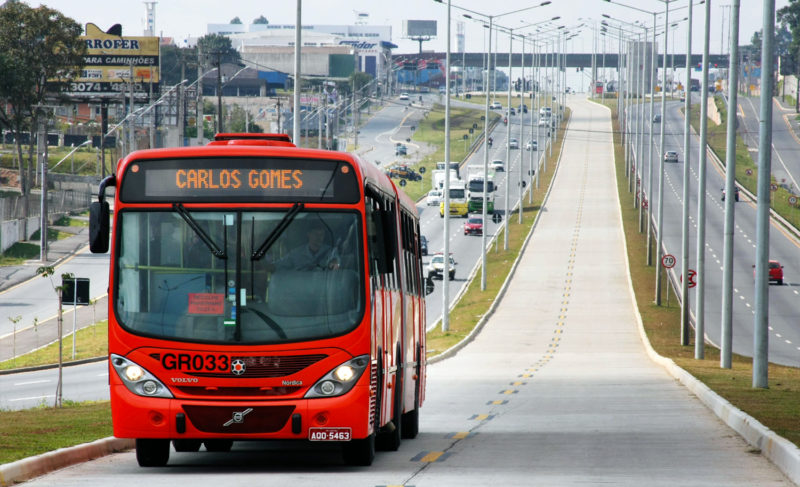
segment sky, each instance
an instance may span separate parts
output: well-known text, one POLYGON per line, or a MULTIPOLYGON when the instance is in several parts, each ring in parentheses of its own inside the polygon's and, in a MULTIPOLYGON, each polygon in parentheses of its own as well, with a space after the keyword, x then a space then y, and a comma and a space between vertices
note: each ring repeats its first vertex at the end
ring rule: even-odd
MULTIPOLYGON (((592 53, 593 46, 591 25, 599 25, 604 13, 624 22, 644 21, 651 24, 653 16, 599 0, 552 0, 550 5, 540 6, 541 0, 526 1, 520 0, 458 0, 451 3, 452 34, 451 53, 456 51, 456 22, 465 22, 466 52, 486 51, 486 29, 473 20, 465 19, 457 6, 487 15, 499 16, 494 22, 505 27, 514 28, 545 21, 560 15, 560 20, 550 22, 570 28, 585 23, 582 34, 571 41, 567 48, 568 52, 592 53), (538 6, 527 11, 502 15, 532 6, 538 6)), ((431 0, 388 1, 384 0, 302 0, 302 24, 342 25, 355 23, 357 14, 368 13, 370 25, 391 25, 396 54, 419 52, 418 42, 402 38, 402 20, 437 20, 439 34, 436 39, 423 43, 423 50, 446 51, 447 0, 444 4, 431 0)), ((263 2, 248 0, 159 0, 156 4, 156 32, 179 41, 189 37, 198 37, 207 33, 207 25, 211 23, 226 23, 238 16, 246 25, 263 14, 271 24, 295 24, 298 0, 270 0, 263 2)), ((94 23, 104 30, 116 23, 123 24, 123 36, 141 36, 144 27, 145 5, 142 0, 23 0, 31 6, 46 5, 61 12, 82 24, 94 23)), ((710 36, 710 54, 719 54, 723 46, 727 53, 730 11, 731 0, 709 0, 711 4, 710 36)), ((762 28, 762 3, 757 0, 741 0, 740 27, 740 45, 749 44, 753 33, 762 28)), ((705 4, 693 8, 693 53, 701 55, 705 4)), ((669 51, 686 52, 686 21, 670 31, 669 51)), ((664 0, 612 0, 645 10, 663 12, 664 0)), ((670 14, 670 23, 686 17, 688 0, 671 0, 670 8, 680 9, 670 14)), ((493 52, 498 42, 503 52, 508 50, 508 38, 501 35, 497 42, 493 41, 493 52)), ((776 0, 776 9, 786 5, 790 0, 776 0)), ((611 52, 617 51, 608 40, 607 49, 611 52)), ((519 43, 515 43, 514 52, 520 51, 519 43)), ((658 49, 663 51, 663 39, 658 49)))

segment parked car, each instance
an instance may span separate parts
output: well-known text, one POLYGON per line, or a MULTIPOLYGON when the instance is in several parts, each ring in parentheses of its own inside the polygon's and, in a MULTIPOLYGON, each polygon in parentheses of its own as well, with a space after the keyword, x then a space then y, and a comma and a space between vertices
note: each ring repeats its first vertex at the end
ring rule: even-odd
POLYGON ((537 151, 538 149, 538 144, 537 140, 529 140, 526 145, 526 150, 528 151, 532 150, 537 151))
POLYGON ((483 218, 479 217, 470 216, 464 224, 463 231, 464 229, 464 235, 479 235, 479 236, 483 234, 483 218))
POLYGON ((437 189, 434 189, 427 193, 426 204, 429 206, 439 206, 441 201, 442 191, 437 189))
MULTIPOLYGON (((440 252, 433 255, 431 260, 427 267, 427 276, 432 279, 437 278, 443 279, 444 267, 444 254, 440 252)), ((455 270, 456 262, 450 254, 449 259, 448 272, 449 280, 453 280, 455 276, 455 270)))
POLYGON ((395 154, 398 155, 407 155, 407 146, 403 144, 397 144, 396 146, 396 150, 395 154))
POLYGON ((420 235, 420 250, 422 255, 428 255, 428 243, 427 239, 424 235, 420 235))
MULTIPOLYGON (((734 186, 734 199, 737 203, 739 201, 740 193, 739 187, 738 186, 734 186)), ((721 201, 725 201, 726 192, 724 187, 723 189, 722 187, 722 192, 721 201)))
POLYGON ((661 121, 661 115, 659 114, 655 114, 653 117, 653 123, 660 123, 661 121))
MULTIPOLYGON (((783 267, 778 260, 768 260, 768 282, 775 282, 779 285, 783 284, 784 273, 783 272, 783 267)), ((756 276, 756 266, 752 265, 753 268, 754 280, 756 276)))
POLYGON ((406 165, 396 165, 394 166, 390 166, 387 171, 387 175, 391 178, 398 178, 405 179, 413 181, 418 181, 422 179, 422 175, 410 168, 406 165))
POLYGON ((504 161, 500 160, 493 160, 490 165, 490 166, 494 171, 498 171, 503 172, 504 170, 504 161))
POLYGON ((519 149, 519 143, 517 139, 515 138, 511 138, 509 141, 509 148, 512 149, 519 149))
POLYGON ((675 151, 666 151, 664 154, 664 162, 678 162, 678 153, 675 151))
POLYGON ((399 96, 399 100, 401 100, 405 101, 409 100, 409 94, 407 93, 401 93, 399 96))
POLYGON ((490 109, 496 109, 501 110, 502 108, 502 104, 499 102, 492 102, 490 105, 490 109))

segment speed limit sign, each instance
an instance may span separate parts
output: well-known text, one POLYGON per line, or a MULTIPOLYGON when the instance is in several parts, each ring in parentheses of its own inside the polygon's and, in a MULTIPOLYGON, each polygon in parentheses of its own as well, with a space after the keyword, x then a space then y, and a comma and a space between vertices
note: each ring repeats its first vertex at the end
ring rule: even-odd
POLYGON ((666 254, 662 257, 661 261, 663 267, 669 269, 673 268, 676 262, 676 260, 674 256, 670 254, 666 254))
POLYGON ((793 206, 795 206, 797 203, 797 197, 793 196, 790 196, 788 199, 788 203, 793 206))

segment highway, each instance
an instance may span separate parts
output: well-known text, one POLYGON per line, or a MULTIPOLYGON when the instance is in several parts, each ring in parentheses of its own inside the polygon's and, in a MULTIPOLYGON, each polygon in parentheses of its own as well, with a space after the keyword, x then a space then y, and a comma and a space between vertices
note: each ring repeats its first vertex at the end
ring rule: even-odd
POLYGON ((420 436, 402 443, 398 452, 378 454, 371 468, 343 468, 335 445, 236 443, 231 453, 173 453, 166 468, 139 469, 133 452, 117 453, 48 474, 26 483, 31 486, 140 485, 144 479, 151 487, 175 485, 176 479, 199 487, 215 485, 407 485, 412 486, 613 484, 618 485, 775 486, 790 483, 764 456, 751 454, 749 447, 691 394, 649 358, 641 338, 628 275, 617 270, 626 265, 613 164, 609 113, 604 107, 573 99, 576 114, 565 152, 536 231, 499 306, 477 339, 452 358, 429 365, 426 403, 421 411, 420 436))
MULTIPOLYGON (((784 285, 770 284, 769 289, 769 362, 800 367, 800 288, 800 242, 780 226, 773 224, 770 231, 770 259, 778 259, 784 267, 785 276, 784 285)), ((650 203, 654 220, 657 213, 658 189, 658 158, 666 150, 678 151, 679 163, 665 163, 663 226, 663 245, 667 252, 676 258, 673 274, 676 281, 680 278, 681 260, 681 229, 683 182, 683 165, 687 159, 683 149, 683 117, 679 110, 683 103, 668 100, 665 121, 665 148, 658 148, 660 129, 659 123, 650 124, 649 110, 645 108, 645 130, 652 125, 654 132, 654 176, 650 203)), ((753 356, 753 327, 755 308, 753 269, 756 241, 756 202, 742 192, 741 199, 735 206, 734 260, 733 281, 734 293, 733 316, 733 352, 745 356, 753 356)), ((718 347, 720 343, 721 325, 722 274, 724 203, 721 199, 721 189, 724 185, 724 174, 713 162, 708 154, 706 197, 705 288, 705 339, 718 347)), ((689 268, 702 272, 697 267, 697 208, 699 153, 699 136, 691 137, 692 147, 689 156, 691 168, 689 211, 690 219, 689 252, 689 268)), ((645 193, 648 188, 649 168, 647 151, 649 132, 645 134, 642 155, 645 193)), ((688 297, 692 314, 696 313, 696 288, 692 288, 688 297)), ((698 98, 695 93, 693 110, 699 110, 698 98)), ((660 113, 660 103, 656 103, 656 113, 660 113)), ((773 158, 773 171, 777 167, 773 158)))

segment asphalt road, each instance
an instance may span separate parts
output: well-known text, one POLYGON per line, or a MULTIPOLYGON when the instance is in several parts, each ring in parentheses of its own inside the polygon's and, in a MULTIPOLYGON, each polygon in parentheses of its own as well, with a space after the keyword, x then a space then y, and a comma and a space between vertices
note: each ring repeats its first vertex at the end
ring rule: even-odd
MULTIPOLYGON (((702 246, 705 256, 705 269, 697 269, 697 254, 699 138, 695 136, 691 137, 689 211, 690 218, 689 253, 689 268, 705 274, 705 303, 704 308, 706 340, 716 345, 720 344, 721 329, 722 275, 724 204, 721 200, 721 189, 724 185, 724 173, 713 164, 708 156, 706 192, 706 240, 702 246)), ((769 362, 800 367, 800 288, 800 242, 774 223, 770 230, 770 259, 777 259, 785 266, 784 286, 769 285, 769 362)), ((735 206, 733 292, 733 352, 746 356, 753 356, 753 328, 755 308, 753 269, 756 240, 756 205, 743 191, 740 201, 735 206)), ((654 174, 650 204, 655 218, 657 213, 658 189, 658 159, 664 150, 676 150, 679 155, 679 163, 665 163, 663 240, 666 253, 675 256, 674 279, 681 279, 681 234, 683 179, 683 165, 688 158, 683 149, 683 118, 678 109, 683 105, 678 102, 667 102, 667 115, 665 121, 665 149, 658 148, 660 125, 647 123, 645 127, 654 126, 654 174)), ((645 133, 644 152, 640 157, 643 162, 645 193, 649 186, 649 135, 645 133)), ((689 290, 689 303, 693 314, 697 315, 696 300, 698 287, 689 290)), ((645 109, 645 121, 653 120, 645 109)), ((656 112, 660 114, 660 104, 656 102, 656 112)))

